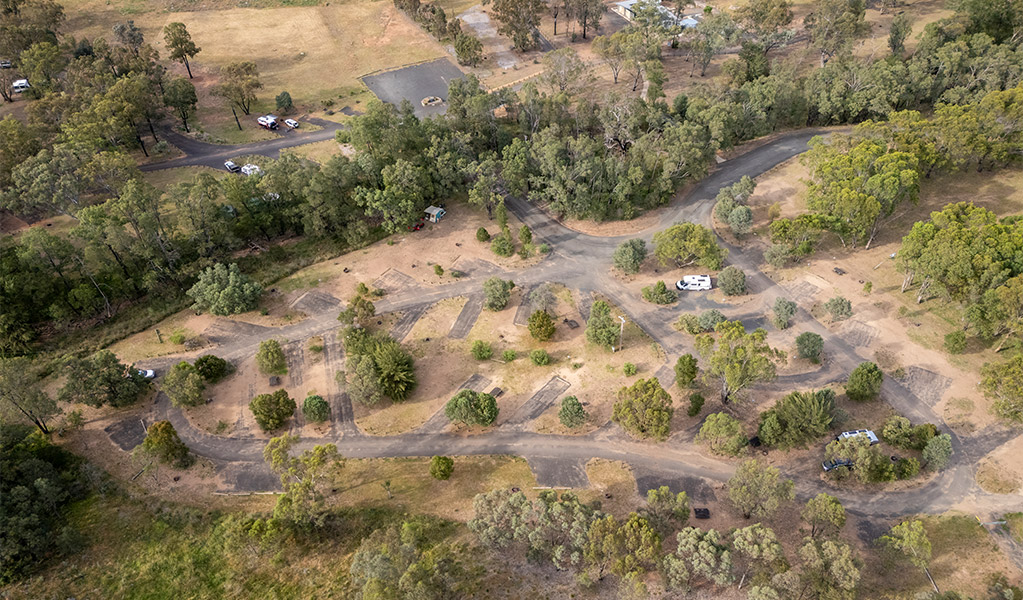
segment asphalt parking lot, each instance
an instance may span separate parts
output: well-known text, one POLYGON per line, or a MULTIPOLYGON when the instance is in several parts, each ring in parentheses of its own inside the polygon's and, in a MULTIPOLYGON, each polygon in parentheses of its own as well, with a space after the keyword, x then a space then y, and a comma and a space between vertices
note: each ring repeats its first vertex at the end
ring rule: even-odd
POLYGON ((448 87, 450 81, 463 77, 464 73, 449 59, 442 58, 436 60, 363 77, 362 81, 381 101, 397 105, 404 99, 409 100, 415 110, 415 114, 421 118, 445 113, 447 107, 448 87), (438 96, 446 102, 439 105, 423 107, 421 103, 422 99, 429 96, 438 96))

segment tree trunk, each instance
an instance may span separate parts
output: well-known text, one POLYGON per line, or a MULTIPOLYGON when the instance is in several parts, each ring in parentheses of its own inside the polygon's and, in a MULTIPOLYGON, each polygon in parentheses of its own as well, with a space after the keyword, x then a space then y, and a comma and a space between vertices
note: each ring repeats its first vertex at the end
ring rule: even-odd
POLYGON ((152 136, 155 142, 160 142, 156 134, 151 118, 148 116, 146 116, 147 124, 152 136))
POLYGON ((920 291, 917 297, 916 301, 918 304, 923 302, 926 291, 930 288, 930 280, 925 280, 921 285, 920 291))
POLYGON ((141 136, 136 133, 136 138, 144 154, 144 156, 149 157, 149 155, 143 140, 142 140, 141 136))
POLYGON ((234 116, 236 123, 237 126, 239 130, 242 130, 242 128, 236 112, 234 107, 232 105, 232 112, 234 116))
POLYGON ((912 283, 914 278, 914 272, 910 271, 905 277, 901 288, 901 292, 904 293, 912 283))
POLYGON ((185 58, 184 56, 183 60, 185 67, 186 65, 186 70, 190 79, 194 78, 190 70, 190 66, 186 56, 185 58))

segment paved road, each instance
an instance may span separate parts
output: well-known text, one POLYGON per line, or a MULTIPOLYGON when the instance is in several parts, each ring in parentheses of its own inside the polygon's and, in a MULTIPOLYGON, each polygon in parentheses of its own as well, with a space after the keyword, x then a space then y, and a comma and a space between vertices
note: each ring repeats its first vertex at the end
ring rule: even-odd
POLYGON ((302 121, 320 126, 320 130, 309 132, 303 132, 301 127, 297 130, 279 130, 279 137, 275 139, 236 145, 223 145, 206 143, 173 131, 164 131, 163 136, 173 145, 180 149, 186 156, 162 162, 143 165, 139 168, 145 172, 190 166, 204 166, 221 169, 225 161, 235 157, 246 155, 255 155, 278 158, 281 150, 311 143, 334 139, 335 132, 343 126, 338 123, 321 119, 310 118, 302 121))
MULTIPOLYGON (((657 224, 639 234, 615 238, 590 236, 568 229, 523 199, 508 198, 508 207, 533 230, 535 241, 548 243, 555 249, 549 257, 532 269, 497 274, 514 280, 525 289, 545 281, 560 282, 588 297, 594 291, 610 298, 632 320, 664 348, 670 363, 681 353, 693 351, 691 337, 679 334, 670 326, 680 312, 706 309, 708 301, 686 294, 672 310, 644 303, 607 273, 612 251, 623 239, 639 237, 649 241, 654 233, 675 222, 685 220, 710 225, 712 204, 719 189, 746 175, 753 177, 806 150, 808 140, 819 131, 793 132, 727 162, 661 216, 657 224)), ((564 470, 575 484, 579 462, 595 457, 625 461, 643 473, 646 484, 697 477, 722 482, 732 474, 735 464, 705 456, 693 442, 695 428, 675 434, 663 444, 634 442, 612 424, 586 436, 542 435, 507 426, 486 434, 468 437, 439 433, 412 433, 386 437, 363 435, 351 421, 351 411, 345 411, 330 437, 303 440, 302 444, 336 443, 342 454, 352 457, 512 454, 532 459, 535 470, 540 463, 556 475, 558 460, 564 461, 564 470)), ((838 496, 849 509, 867 515, 881 516, 944 511, 969 497, 972 505, 991 514, 1019 506, 1019 497, 988 495, 974 484, 973 463, 981 456, 1011 439, 1015 432, 996 427, 963 441, 953 433, 953 465, 928 483, 910 490, 878 493, 830 489, 819 479, 819 467, 812 463, 786 473, 796 479, 800 498, 825 490, 838 496)), ((262 439, 221 438, 196 430, 185 417, 162 399, 157 406, 157 416, 171 419, 184 441, 198 454, 244 468, 261 469, 262 439)), ((840 336, 830 331, 804 311, 797 313, 795 327, 822 335, 831 360, 818 372, 780 378, 766 387, 787 390, 820 386, 843 379, 864 358, 840 336)), ((478 294, 481 277, 473 277, 438 286, 397 290, 376 304, 379 313, 412 309, 450 297, 478 294)), ((760 304, 732 317, 749 321, 765 313, 785 291, 758 270, 761 257, 730 246, 729 262, 744 270, 760 304)), ((941 418, 897 381, 889 379, 884 382, 884 396, 898 412, 917 422, 942 422, 941 418)), ((273 331, 273 337, 293 342, 336 330, 336 309, 313 314, 305 321, 273 331)), ((267 332, 244 332, 225 340, 216 353, 233 361, 251 356, 267 332)), ((153 366, 170 365, 171 357, 152 361, 153 366)), ((263 143, 272 151, 279 150, 275 141, 263 143)))

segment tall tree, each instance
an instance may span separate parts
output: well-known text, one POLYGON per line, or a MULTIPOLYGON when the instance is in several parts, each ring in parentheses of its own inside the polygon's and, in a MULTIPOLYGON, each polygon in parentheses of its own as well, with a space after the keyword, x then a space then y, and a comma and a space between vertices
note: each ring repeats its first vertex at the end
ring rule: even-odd
POLYGON ((652 377, 648 379, 641 379, 632 385, 621 388, 618 393, 618 400, 614 405, 612 419, 630 433, 642 438, 650 437, 660 441, 666 439, 670 433, 670 425, 674 410, 670 394, 661 387, 658 379, 652 377))
POLYGON ((274 509, 274 517, 291 523, 300 529, 308 530, 323 526, 331 515, 326 506, 326 497, 338 480, 345 462, 334 444, 318 445, 295 456, 291 452, 299 440, 298 436, 284 435, 270 440, 264 448, 263 457, 273 472, 280 477, 283 491, 274 509))
POLYGON ((243 114, 249 115, 252 105, 256 100, 255 94, 257 90, 262 89, 263 85, 260 81, 257 67, 255 63, 250 61, 244 61, 227 64, 222 70, 221 83, 214 88, 214 94, 221 96, 242 110, 243 114))
POLYGON ((103 350, 85 359, 74 359, 69 362, 67 372, 68 377, 59 394, 60 400, 67 402, 80 402, 96 408, 108 404, 115 407, 123 407, 135 402, 149 387, 149 381, 132 366, 121 363, 113 353, 108 350, 103 350))
POLYGON ((705 359, 705 372, 708 377, 721 378, 721 397, 723 402, 728 402, 734 394, 757 382, 773 380, 776 375, 775 359, 784 354, 768 346, 766 341, 767 333, 765 329, 759 328, 748 334, 740 321, 724 321, 716 325, 717 340, 710 334, 704 334, 696 337, 696 348, 705 359))
POLYGON ((804 20, 804 24, 810 33, 810 45, 820 53, 820 63, 822 67, 832 58, 847 48, 859 36, 863 34, 868 27, 865 22, 865 8, 863 0, 814 0, 812 11, 804 20))
MULTIPOLYGON (((546 8, 543 0, 493 0, 493 12, 500 24, 498 32, 512 39, 515 48, 521 51, 529 50, 535 47, 537 42, 537 29, 542 14, 546 8)), ((485 4, 491 1, 487 0, 485 4)))
POLYGON ((1006 421, 1019 423, 1023 422, 1023 353, 1005 362, 988 364, 983 367, 981 385, 985 395, 993 400, 992 412, 1006 421))
POLYGON ((22 357, 16 358, 0 359, 0 414, 27 420, 37 427, 42 434, 50 434, 48 420, 61 413, 54 399, 39 387, 38 377, 29 359, 22 357))
POLYGON ((745 31, 756 43, 765 55, 772 49, 783 43, 792 37, 793 31, 784 29, 790 25, 793 19, 790 0, 749 0, 735 11, 736 19, 745 31))
POLYGON ((164 35, 165 44, 170 51, 170 59, 182 62, 186 68, 190 80, 192 76, 190 69, 189 59, 194 57, 201 49, 193 42, 190 34, 187 30, 185 24, 178 22, 172 22, 165 26, 163 31, 164 35))
POLYGON ((931 558, 931 545, 921 520, 916 519, 902 522, 892 527, 889 533, 879 538, 880 542, 906 556, 912 564, 926 570, 931 558))
POLYGON ((719 269, 727 255, 727 250, 719 247, 712 232, 703 226, 692 223, 685 222, 676 224, 653 235, 654 255, 666 266, 672 264, 679 268, 697 264, 709 269, 719 269))
POLYGON ((838 499, 823 492, 808 500, 801 514, 803 520, 811 526, 810 538, 814 538, 818 534, 833 534, 839 532, 846 522, 846 516, 844 508, 838 499))
POLYGON ((773 530, 757 523, 746 527, 735 530, 732 535, 732 558, 738 572, 742 572, 737 588, 741 589, 748 576, 760 573, 771 574, 779 564, 784 564, 784 552, 773 530))
POLYGON ((188 121, 195 113, 198 100, 194 86, 188 81, 183 78, 174 78, 166 85, 164 97, 164 101, 167 106, 173 109, 182 122, 183 127, 187 133, 189 130, 188 121))
POLYGON ((666 582, 669 588, 685 594, 691 589, 695 577, 720 585, 726 585, 732 581, 732 552, 717 530, 711 529, 705 531, 694 527, 687 527, 677 534, 677 547, 675 551, 664 558, 664 567, 666 574, 666 582))
POLYGON ((769 517, 779 508, 782 502, 790 502, 794 497, 793 481, 781 478, 779 469, 755 459, 748 459, 739 464, 734 475, 727 483, 728 496, 733 505, 748 519, 752 517, 769 517))
POLYGON ((571 0, 573 5, 572 12, 577 20, 578 24, 582 27, 582 35, 583 39, 587 39, 587 34, 590 29, 598 30, 602 15, 606 8, 605 4, 600 0, 571 0))

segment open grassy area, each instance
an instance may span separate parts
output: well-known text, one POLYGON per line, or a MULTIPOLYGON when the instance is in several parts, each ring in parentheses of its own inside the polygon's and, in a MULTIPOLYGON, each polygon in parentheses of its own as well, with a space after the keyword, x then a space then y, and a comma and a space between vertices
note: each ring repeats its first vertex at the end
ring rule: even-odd
POLYGON ((202 173, 207 173, 212 174, 219 179, 226 175, 226 171, 218 170, 207 167, 196 166, 198 167, 183 167, 146 172, 142 176, 148 183, 161 190, 168 190, 172 187, 184 183, 191 183, 195 177, 202 173))

